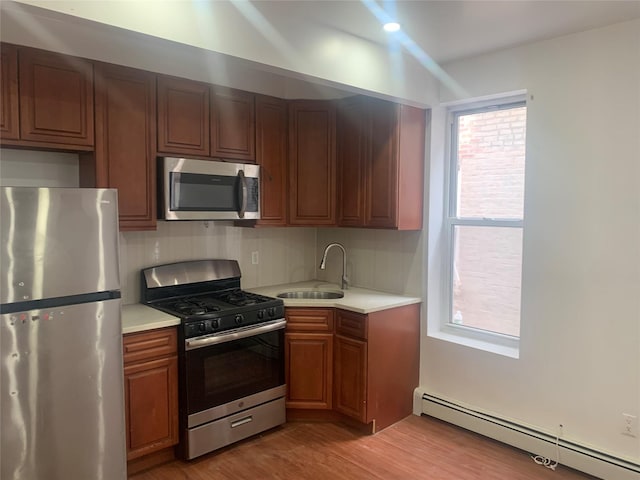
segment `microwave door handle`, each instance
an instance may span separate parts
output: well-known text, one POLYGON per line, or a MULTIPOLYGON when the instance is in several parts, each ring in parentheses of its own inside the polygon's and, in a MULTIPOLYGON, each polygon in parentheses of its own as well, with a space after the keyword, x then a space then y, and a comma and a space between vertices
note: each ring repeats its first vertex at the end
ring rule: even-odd
POLYGON ((240 184, 240 209, 238 213, 239 218, 244 218, 247 206, 248 190, 247 185, 247 181, 244 174, 243 170, 238 171, 238 176, 240 184))

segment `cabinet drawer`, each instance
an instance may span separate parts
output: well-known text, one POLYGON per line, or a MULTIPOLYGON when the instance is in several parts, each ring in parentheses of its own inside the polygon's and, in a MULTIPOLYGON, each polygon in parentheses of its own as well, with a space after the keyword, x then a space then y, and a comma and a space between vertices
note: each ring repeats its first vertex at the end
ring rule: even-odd
POLYGON ((172 327, 125 335, 123 341, 123 356, 125 365, 144 360, 160 357, 164 357, 176 354, 177 350, 177 329, 172 327))
POLYGON ((334 314, 333 309, 319 308, 286 308, 285 313, 287 324, 286 331, 311 332, 333 332, 334 320, 334 314))
POLYGON ((367 319, 367 315, 360 314, 342 310, 336 310, 336 333, 342 335, 364 339, 367 340, 367 325, 368 327, 367 319))

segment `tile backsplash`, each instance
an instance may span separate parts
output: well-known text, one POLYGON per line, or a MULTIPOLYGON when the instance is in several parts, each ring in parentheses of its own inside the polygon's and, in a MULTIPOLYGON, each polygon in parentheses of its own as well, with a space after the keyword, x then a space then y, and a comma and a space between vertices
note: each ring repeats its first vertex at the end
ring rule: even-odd
MULTIPOLYGON (((423 256, 422 251, 423 233, 419 231, 404 231, 346 228, 318 228, 317 241, 317 256, 319 264, 325 247, 332 242, 342 243, 347 253, 347 276, 351 285, 382 291, 419 297, 423 297, 423 256)), ((326 270, 317 270, 316 277, 339 285, 342 273, 342 252, 333 248, 328 254, 326 270)))
POLYGON ((347 274, 351 285, 382 291, 422 297, 422 232, 404 232, 381 230, 329 228, 249 228, 237 227, 225 222, 159 222, 157 231, 139 232, 121 232, 120 237, 120 257, 123 304, 138 303, 140 296, 140 270, 150 266, 180 261, 213 258, 237 259, 242 273, 242 287, 247 288, 318 279, 339 284, 342 271, 342 256, 340 251, 333 250, 328 254, 326 270, 319 270, 318 266, 325 246, 333 242, 343 243, 347 252, 347 274), (252 264, 252 252, 258 252, 258 265, 252 264))
POLYGON ((294 282, 314 279, 316 274, 316 228, 251 228, 237 227, 224 222, 171 222, 159 221, 157 230, 145 232, 121 232, 120 237, 120 259, 123 305, 140 302, 140 270, 147 267, 179 261, 217 258, 238 260, 242 274, 241 284, 245 288, 294 282), (258 252, 258 265, 252 264, 252 252, 258 252))

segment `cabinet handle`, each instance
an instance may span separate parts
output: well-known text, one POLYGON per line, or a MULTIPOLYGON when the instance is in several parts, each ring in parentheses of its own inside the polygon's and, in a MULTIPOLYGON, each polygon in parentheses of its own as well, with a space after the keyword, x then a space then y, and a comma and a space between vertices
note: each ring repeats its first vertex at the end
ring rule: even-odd
POLYGON ((242 425, 249 423, 253 421, 253 417, 252 416, 248 416, 241 419, 231 422, 231 428, 235 428, 242 425))

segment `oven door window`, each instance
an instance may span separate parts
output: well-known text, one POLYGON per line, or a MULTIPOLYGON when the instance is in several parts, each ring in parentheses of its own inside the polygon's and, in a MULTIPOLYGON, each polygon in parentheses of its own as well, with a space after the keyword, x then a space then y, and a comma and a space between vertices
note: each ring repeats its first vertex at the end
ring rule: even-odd
POLYGON ((242 398, 284 384, 284 329, 203 348, 186 351, 187 405, 189 415, 242 398))

